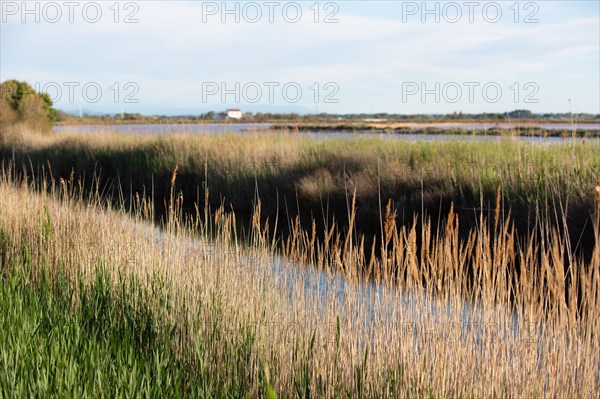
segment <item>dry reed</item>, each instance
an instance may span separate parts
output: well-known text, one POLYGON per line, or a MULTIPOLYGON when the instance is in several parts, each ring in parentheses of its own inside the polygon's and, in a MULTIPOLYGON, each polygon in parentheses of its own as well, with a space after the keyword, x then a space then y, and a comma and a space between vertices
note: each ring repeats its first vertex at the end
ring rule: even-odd
MULTIPOLYGON (((97 196, 84 200, 74 181, 64 181, 56 188, 39 177, 17 177, 13 170, 4 169, 0 182, 0 226, 9 233, 12 246, 6 256, 16 256, 22 243, 33 247, 33 256, 66 273, 75 286, 89 278, 99 263, 106 267, 115 286, 128 278, 148 288, 157 277, 169 287, 170 307, 154 309, 163 317, 190 328, 183 332, 177 348, 182 355, 195 351, 199 344, 211 345, 203 367, 236 370, 227 360, 234 337, 249 328, 255 337, 249 355, 252 359, 236 378, 246 378, 252 387, 250 394, 258 397, 263 376, 283 397, 301 393, 317 396, 439 397, 595 397, 600 389, 600 350, 600 252, 597 227, 594 254, 589 263, 569 255, 570 242, 556 229, 540 226, 543 234, 518 241, 509 221, 496 217, 493 229, 482 219, 464 240, 459 234, 459 217, 451 210, 444 229, 435 230, 428 219, 398 228, 390 205, 385 208, 381 257, 368 257, 375 249, 364 247, 364 239, 352 235, 355 197, 350 208, 350 230, 345 236, 332 226, 319 241, 314 230, 304 231, 297 220, 288 239, 276 245, 260 222, 260 203, 255 212, 250 246, 237 245, 235 215, 222 208, 186 219, 179 212, 175 192, 171 192, 171 214, 163 231, 145 221, 152 206, 149 198, 137 199, 138 208, 133 217, 121 209, 106 209, 106 202, 97 196), (211 327, 219 319, 218 340, 211 327)), ((174 187, 177 167, 170 182, 174 187)))

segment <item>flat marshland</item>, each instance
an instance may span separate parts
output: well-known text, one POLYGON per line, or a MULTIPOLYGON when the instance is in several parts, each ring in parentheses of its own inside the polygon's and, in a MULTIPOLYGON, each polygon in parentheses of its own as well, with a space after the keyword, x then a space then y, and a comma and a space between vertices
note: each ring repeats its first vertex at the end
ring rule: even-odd
POLYGON ((235 211, 239 219, 249 223, 258 196, 261 202, 262 216, 273 222, 279 217, 279 231, 290 234, 291 226, 288 220, 300 216, 303 227, 310 229, 314 220, 321 239, 334 222, 346 228, 350 225, 350 200, 356 192, 355 226, 369 240, 381 237, 382 211, 389 199, 399 225, 409 225, 415 216, 429 216, 436 223, 447 216, 452 204, 465 226, 476 224, 482 211, 490 220, 495 214, 499 190, 503 218, 510 210, 518 235, 527 235, 543 219, 562 225, 561 216, 567 219, 570 237, 578 251, 583 249, 589 259, 594 243, 590 211, 594 206, 594 191, 600 172, 600 144, 592 142, 566 140, 564 144, 519 142, 508 138, 492 142, 472 142, 461 140, 446 142, 413 142, 375 138, 315 140, 295 134, 238 134, 202 135, 182 134, 154 137, 119 134, 62 134, 45 137, 19 136, 0 141, 0 156, 36 176, 44 172, 56 179, 81 181, 86 186, 100 176, 100 189, 114 197, 122 196, 130 205, 135 194, 154 197, 157 217, 165 215, 173 170, 178 167, 174 191, 183 195, 183 209, 192 214, 197 206, 205 208, 204 188, 208 189, 211 208, 222 205, 235 211))
POLYGON ((375 140, 330 140, 318 142, 290 136, 178 136, 153 138, 98 134, 87 136, 14 137, 0 144, 4 164, 0 179, 0 285, 0 390, 10 397, 30 394, 67 396, 392 397, 595 397, 600 389, 600 228, 600 145, 581 142, 545 145, 504 141, 485 143, 416 143, 375 140), (250 214, 243 236, 234 212, 238 205, 250 214), (287 208, 279 223, 288 227, 282 236, 268 224, 287 208), (310 224, 302 223, 299 213, 315 210, 310 224), (375 231, 377 237, 368 244, 363 233, 375 231))

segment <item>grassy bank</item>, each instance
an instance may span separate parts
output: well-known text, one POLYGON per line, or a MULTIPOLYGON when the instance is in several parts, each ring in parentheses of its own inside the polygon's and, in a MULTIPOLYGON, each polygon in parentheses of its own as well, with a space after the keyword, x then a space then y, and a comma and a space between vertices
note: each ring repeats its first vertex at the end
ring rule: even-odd
POLYGON ((511 210, 518 234, 525 235, 534 228, 538 219, 563 227, 562 218, 564 214, 571 239, 589 257, 593 247, 591 215, 594 208, 594 192, 600 173, 600 145, 583 142, 547 145, 521 143, 508 139, 497 142, 413 142, 366 139, 316 141, 292 135, 248 136, 222 135, 217 136, 179 135, 164 137, 144 137, 113 134, 65 135, 51 137, 25 136, 4 140, 0 145, 0 156, 38 176, 44 173, 69 181, 84 180, 87 187, 94 176, 101 176, 101 188, 128 200, 136 193, 154 196, 157 216, 166 214, 165 199, 170 196, 173 171, 177 165, 177 177, 174 191, 183 193, 183 209, 193 213, 195 203, 204 208, 204 188, 209 188, 211 205, 214 209, 221 204, 236 210, 239 218, 249 221, 258 194, 261 200, 262 216, 280 220, 278 230, 290 234, 295 216, 300 215, 303 226, 309 228, 314 220, 319 232, 329 229, 334 221, 347 228, 350 221, 350 200, 356 192, 355 228, 370 240, 381 235, 383 209, 389 200, 398 225, 410 225, 415 215, 430 216, 434 222, 446 216, 452 203, 465 226, 476 223, 482 213, 490 219, 494 216, 499 191, 503 218, 511 210))
POLYGON ((187 255, 174 240, 153 246, 153 238, 145 233, 152 227, 138 219, 131 219, 122 211, 104 212, 109 203, 97 198, 86 202, 65 191, 53 190, 50 196, 39 196, 11 185, 4 174, 0 187, 3 204, 0 214, 0 397, 224 397, 264 396, 270 387, 263 371, 252 364, 258 357, 250 355, 254 339, 253 330, 240 322, 229 322, 227 330, 223 329, 222 304, 214 289, 188 299, 192 310, 188 311, 182 301, 192 293, 182 289, 178 259, 187 255), (158 261, 162 250, 173 256, 162 262, 158 261))
MULTIPOLYGON (((15 259, 4 250, 2 254, 8 262, 2 265, 3 276, 0 280, 0 317, 3 326, 0 338, 0 392, 9 397, 133 397, 137 396, 152 397, 165 396, 174 397, 199 392, 201 378, 206 377, 197 372, 194 363, 185 358, 180 358, 174 354, 172 327, 161 321, 142 298, 136 298, 136 286, 132 285, 113 291, 100 269, 88 287, 77 287, 59 276, 49 276, 30 261, 28 248, 22 247, 22 259, 15 259)), ((4 240, 1 245, 11 245, 4 240)))
POLYGON ((144 218, 152 204, 142 203, 132 214, 121 208, 111 210, 108 202, 96 196, 85 200, 68 180, 39 193, 39 182, 11 178, 13 171, 5 171, 0 181, 2 307, 1 360, 0 387, 6 395, 46 393, 124 395, 129 392, 197 396, 265 396, 273 392, 285 397, 381 397, 426 396, 437 397, 530 396, 591 397, 600 389, 598 334, 600 323, 600 253, 597 245, 590 264, 570 256, 571 242, 558 231, 542 227, 544 241, 518 239, 509 225, 498 220, 494 230, 488 230, 486 222, 472 228, 468 240, 459 237, 460 218, 450 214, 443 230, 435 230, 426 219, 420 229, 398 227, 388 212, 385 225, 383 258, 367 260, 370 249, 338 235, 322 241, 298 226, 282 245, 283 265, 295 273, 278 272, 271 254, 279 244, 271 241, 255 213, 249 248, 236 246, 235 215, 222 208, 210 212, 210 224, 198 213, 184 220, 175 204, 162 232, 144 218), (329 285, 317 284, 311 274, 316 269, 327 273, 329 285), (366 263, 376 280, 367 284, 358 270, 366 263), (426 245, 416 248, 417 235, 426 245), (207 232, 217 231, 209 240, 207 232), (476 290, 468 283, 474 278, 476 290))

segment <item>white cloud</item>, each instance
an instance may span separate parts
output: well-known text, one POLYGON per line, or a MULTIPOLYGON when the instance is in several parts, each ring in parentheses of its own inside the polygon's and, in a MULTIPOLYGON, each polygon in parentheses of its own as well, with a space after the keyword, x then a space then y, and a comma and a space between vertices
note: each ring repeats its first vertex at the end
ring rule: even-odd
MULTIPOLYGON (((136 16, 138 24, 115 24, 110 13, 96 25, 80 20, 74 24, 22 24, 13 20, 1 25, 1 78, 24 76, 34 80, 121 81, 134 79, 145 86, 149 95, 176 99, 168 88, 178 87, 185 94, 205 80, 216 81, 334 81, 353 92, 382 93, 410 80, 437 81, 489 81, 539 78, 550 82, 553 76, 572 76, 574 81, 556 84, 578 84, 598 61, 600 49, 600 31, 598 15, 571 16, 562 9, 551 22, 529 25, 509 23, 492 24, 481 21, 474 23, 402 23, 394 13, 364 16, 342 9, 335 24, 314 23, 310 11, 296 24, 287 23, 279 15, 273 25, 264 18, 258 23, 222 23, 217 16, 210 16, 203 22, 202 6, 192 2, 141 2, 136 16)), ((587 86, 587 97, 592 108, 599 103, 596 88, 587 86)), ((359 107, 364 98, 357 95, 351 101, 359 107)), ((385 7, 387 3, 377 3, 363 7, 385 7)), ((193 96, 179 97, 192 101, 193 96)))

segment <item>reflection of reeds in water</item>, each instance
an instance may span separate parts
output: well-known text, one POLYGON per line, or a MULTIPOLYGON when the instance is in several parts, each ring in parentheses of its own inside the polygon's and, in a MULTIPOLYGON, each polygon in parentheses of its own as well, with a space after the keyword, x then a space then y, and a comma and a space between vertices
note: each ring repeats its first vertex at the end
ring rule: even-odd
MULTIPOLYGON (((73 181, 35 194, 32 182, 10 177, 15 171, 5 170, 0 183, 3 273, 19 269, 20 249, 27 246, 32 263, 28 272, 38 276, 42 263, 52 279, 64 278, 75 287, 90 286, 99 264, 105 269, 116 299, 124 281, 144 293, 144 303, 151 311, 153 326, 175 325, 175 338, 169 342, 179 360, 192 370, 184 387, 204 386, 204 393, 263 396, 272 388, 283 396, 474 397, 505 396, 594 397, 600 388, 598 333, 600 325, 600 249, 597 243, 590 264, 572 256, 570 240, 558 230, 541 225, 542 234, 521 240, 516 239, 510 220, 500 218, 500 198, 491 226, 481 217, 465 239, 459 235, 460 217, 451 210, 442 229, 435 229, 427 218, 399 228, 389 202, 382 217, 381 256, 375 257, 375 248, 365 248, 363 239, 350 228, 344 233, 332 225, 319 241, 314 228, 304 231, 297 220, 292 224, 292 234, 280 243, 272 239, 261 222, 259 202, 252 222, 251 239, 248 247, 239 247, 234 213, 222 207, 185 219, 177 209, 182 205, 174 188, 171 192, 170 211, 163 234, 145 220, 153 204, 136 196, 137 209, 132 216, 121 210, 105 210, 105 201, 99 196, 84 200, 73 181), (296 265, 293 273, 280 273, 273 267, 272 252, 278 249, 282 258, 296 265), (311 285, 310 274, 319 271, 332 278, 327 286, 311 285)), ((351 200, 350 221, 354 218, 355 196, 351 200)), ((177 167, 170 183, 175 188, 177 167)))

